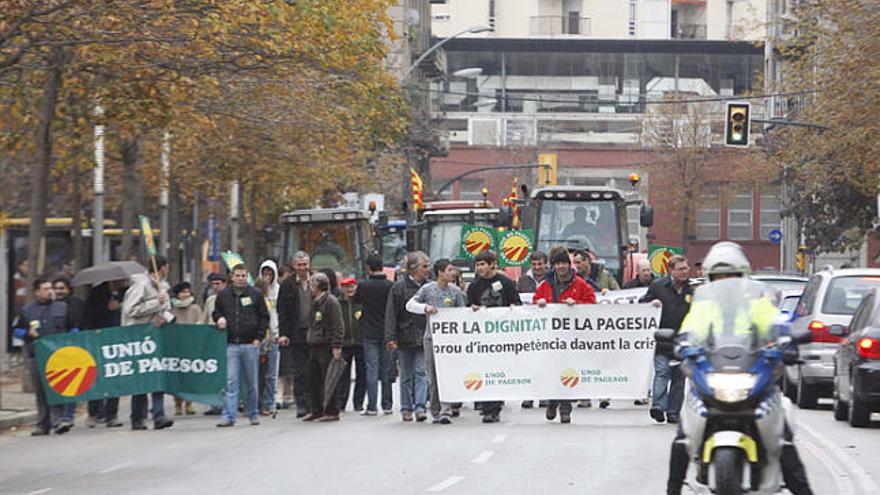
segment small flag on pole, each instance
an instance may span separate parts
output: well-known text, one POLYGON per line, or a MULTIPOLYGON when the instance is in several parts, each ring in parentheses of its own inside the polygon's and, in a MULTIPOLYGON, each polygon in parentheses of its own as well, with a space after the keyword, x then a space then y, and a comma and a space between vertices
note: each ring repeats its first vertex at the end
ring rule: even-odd
POLYGON ((422 180, 418 174, 415 169, 411 168, 411 177, 413 197, 413 209, 416 210, 424 209, 424 201, 423 184, 422 180))
POLYGON ((150 224, 149 218, 143 215, 138 215, 141 233, 144 245, 148 256, 153 257, 157 254, 153 233, 150 224))
POLYGON ((519 210, 518 204, 516 203, 516 199, 519 197, 517 192, 519 184, 518 177, 514 177, 513 185, 510 197, 508 198, 508 202, 512 209, 513 216, 512 227, 516 229, 520 227, 519 210))

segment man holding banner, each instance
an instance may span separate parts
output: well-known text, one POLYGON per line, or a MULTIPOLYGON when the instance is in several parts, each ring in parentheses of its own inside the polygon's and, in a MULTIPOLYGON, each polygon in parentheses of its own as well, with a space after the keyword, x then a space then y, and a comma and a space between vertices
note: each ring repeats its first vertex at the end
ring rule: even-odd
POLYGON ((41 370, 36 361, 34 347, 36 340, 44 336, 68 332, 70 328, 70 321, 67 304, 53 299, 52 284, 45 279, 37 278, 33 284, 34 301, 24 306, 15 320, 16 333, 23 336, 26 343, 27 364, 34 382, 38 413, 36 429, 31 432, 32 436, 48 435, 53 426, 56 434, 65 434, 73 425, 73 418, 70 410, 64 405, 49 405, 45 389, 41 379, 41 370))
MULTIPOLYGON (((577 276, 571 265, 571 261, 567 251, 563 246, 557 246, 551 250, 551 258, 553 270, 537 287, 534 297, 538 306, 544 308, 549 303, 564 303, 570 306, 577 304, 596 304, 595 290, 582 278, 577 276)), ((549 400, 545 418, 550 421, 554 420, 558 409, 560 414, 560 423, 571 423, 572 401, 568 400, 549 400)))
MULTIPOLYGON (((168 271, 168 264, 166 258, 161 255, 155 255, 149 267, 149 274, 138 273, 131 276, 131 285, 125 294, 122 306, 121 324, 124 326, 151 323, 157 328, 174 319, 168 294, 170 287, 165 279, 168 271)), ((131 412, 131 429, 136 430, 146 430, 144 423, 147 416, 147 398, 145 394, 140 394, 132 397, 131 412)), ((154 429, 162 429, 170 427, 174 424, 173 420, 167 419, 164 410, 164 392, 158 391, 151 394, 154 429)))
MULTIPOLYGON (((515 285, 511 280, 497 272, 497 255, 489 249, 478 254, 475 258, 475 269, 477 276, 467 289, 467 299, 468 303, 474 311, 478 311, 481 307, 499 307, 521 305, 521 301, 515 285)), ((500 421, 500 413, 503 406, 503 401, 486 401, 481 403, 482 423, 495 423, 500 421)))

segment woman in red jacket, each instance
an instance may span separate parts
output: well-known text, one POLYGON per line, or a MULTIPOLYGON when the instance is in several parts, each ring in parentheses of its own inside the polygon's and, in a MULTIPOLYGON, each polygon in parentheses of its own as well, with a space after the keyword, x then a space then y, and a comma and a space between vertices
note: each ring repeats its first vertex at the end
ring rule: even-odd
MULTIPOLYGON (((550 258, 554 271, 537 286, 534 296, 535 303, 540 307, 545 307, 549 303, 564 303, 569 305, 582 304, 596 304, 595 292, 589 284, 580 277, 576 276, 568 253, 564 247, 559 246, 552 249, 550 258)), ((559 410, 561 423, 571 423, 572 401, 551 400, 548 405, 546 413, 546 418, 551 421, 556 417, 557 409, 559 410)))

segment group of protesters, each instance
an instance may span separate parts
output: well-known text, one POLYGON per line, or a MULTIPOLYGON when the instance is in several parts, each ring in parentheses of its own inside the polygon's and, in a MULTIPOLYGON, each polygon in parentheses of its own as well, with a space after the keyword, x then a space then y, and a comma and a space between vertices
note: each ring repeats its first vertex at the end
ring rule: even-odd
MULTIPOLYGON (((421 250, 407 254, 394 283, 388 279, 380 255, 369 256, 367 278, 360 281, 328 269, 312 270, 309 253, 300 251, 279 268, 272 259, 262 263, 252 284, 247 266, 233 266, 227 276, 211 272, 201 308, 189 283, 183 282, 171 287, 166 280, 169 265, 164 257, 157 255, 148 272, 134 275, 127 281, 106 282, 91 288, 85 301, 72 294, 70 281, 37 279, 33 285, 34 300, 20 311, 18 322, 23 331, 36 390, 39 419, 33 435, 64 434, 73 426, 75 405, 49 406, 33 356, 33 341, 43 335, 124 325, 151 324, 160 327, 169 322, 215 325, 227 339, 227 374, 222 406, 212 405, 204 414, 221 416, 217 427, 233 427, 242 412, 251 425, 259 425, 261 416, 275 416, 279 408, 293 408, 297 419, 307 422, 337 422, 350 402, 353 410, 365 416, 393 415, 392 383, 399 380, 399 410, 403 422, 425 422, 430 414, 434 423, 449 424, 460 414, 461 405, 441 401, 434 362, 432 335, 427 326, 427 317, 442 308, 469 307, 474 309, 521 305, 520 293, 533 293, 533 303, 541 309, 548 304, 595 304, 597 294, 620 288, 618 281, 587 251, 556 246, 547 253, 535 251, 530 256, 530 269, 515 282, 499 271, 496 253, 487 250, 474 257, 475 279, 465 286, 460 272, 449 259, 430 260, 421 250), (328 370, 341 361, 345 368, 331 397, 326 397, 328 370)), ((661 327, 677 328, 690 303, 687 260, 678 256, 669 261, 670 275, 656 280, 646 260, 639 263, 637 276, 623 288, 648 287, 642 300, 662 307, 661 327)), ((684 378, 659 353, 655 358, 655 374, 650 415, 657 421, 677 422, 684 378)), ((175 422, 165 414, 163 391, 131 397, 131 429, 145 430, 149 403, 154 429, 170 428, 175 422)), ((87 426, 122 427, 118 417, 119 397, 89 401, 87 426)), ((547 419, 570 423, 574 401, 541 400, 547 419)), ((476 402, 484 423, 499 422, 503 401, 476 402)), ((175 396, 175 416, 197 414, 191 402, 175 396)), ((591 407, 590 399, 578 402, 579 407, 591 407)), ((530 409, 534 402, 526 400, 521 407, 530 409)), ((600 407, 607 408, 609 401, 600 399, 600 407)))

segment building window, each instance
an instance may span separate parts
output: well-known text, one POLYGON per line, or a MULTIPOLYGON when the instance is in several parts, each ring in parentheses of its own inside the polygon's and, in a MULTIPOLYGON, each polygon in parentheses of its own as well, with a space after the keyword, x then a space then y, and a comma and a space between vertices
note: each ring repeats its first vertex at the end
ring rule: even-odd
POLYGON ((491 32, 495 32, 496 26, 496 0, 489 0, 489 7, 488 26, 491 32))
POLYGON ((629 36, 636 36, 636 16, 637 0, 629 0, 629 11, 628 32, 629 36))
POLYGON ((732 240, 751 240, 753 237, 753 223, 752 219, 753 213, 753 194, 751 190, 735 194, 732 198, 728 210, 728 238, 732 240))
POLYGON ((769 235, 770 231, 781 227, 781 209, 782 203, 781 188, 777 186, 770 186, 762 188, 760 199, 760 238, 763 240, 769 240, 769 235))
POLYGON ((704 192, 699 198, 696 213, 695 233, 698 240, 720 240, 720 225, 721 215, 720 198, 717 192, 704 192))
POLYGON ((482 180, 464 179, 459 181, 459 199, 461 200, 478 201, 484 199, 481 190, 484 184, 482 180))

